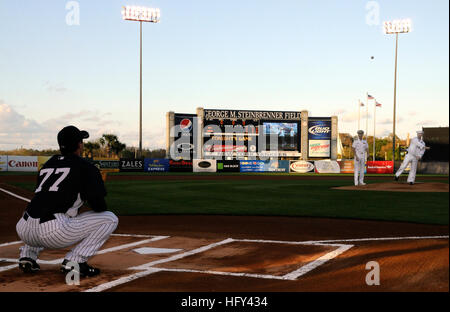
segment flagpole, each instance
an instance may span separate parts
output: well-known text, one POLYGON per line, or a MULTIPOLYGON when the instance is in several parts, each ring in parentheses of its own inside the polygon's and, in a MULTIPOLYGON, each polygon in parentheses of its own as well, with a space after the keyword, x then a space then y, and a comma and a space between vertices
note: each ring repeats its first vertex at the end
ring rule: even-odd
POLYGON ((376 111, 377 103, 375 99, 374 108, 374 125, 373 142, 373 161, 375 161, 376 149, 375 139, 376 131, 376 111))
POLYGON ((366 140, 368 140, 368 117, 369 119, 368 114, 369 113, 368 106, 368 101, 369 101, 368 97, 368 93, 367 92, 366 107, 366 140))
POLYGON ((361 102, 362 101, 358 100, 358 129, 356 130, 360 130, 360 112, 361 102))

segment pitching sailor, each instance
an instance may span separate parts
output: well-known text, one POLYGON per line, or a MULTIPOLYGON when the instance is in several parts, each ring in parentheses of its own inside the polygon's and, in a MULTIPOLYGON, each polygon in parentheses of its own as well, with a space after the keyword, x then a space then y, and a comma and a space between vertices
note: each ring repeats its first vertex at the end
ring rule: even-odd
POLYGON ((431 148, 425 146, 425 142, 423 140, 423 131, 417 131, 417 137, 412 139, 408 148, 407 153, 400 167, 395 175, 395 180, 398 181, 400 176, 407 166, 411 163, 411 165, 407 181, 410 185, 414 185, 416 174, 418 161, 421 159, 425 152, 425 150, 429 150, 431 148))
POLYGON ((59 132, 57 138, 61 154, 53 156, 45 163, 39 172, 34 196, 16 226, 17 233, 25 244, 20 250, 19 268, 28 273, 41 270, 36 261, 42 249, 58 249, 77 244, 66 256, 61 266, 61 272, 68 272, 75 268, 71 263, 78 263, 80 277, 99 275, 100 270, 87 264, 88 259, 93 256, 108 239, 118 225, 118 219, 112 212, 108 211, 105 202, 106 190, 99 170, 94 166, 80 157, 83 149, 83 140, 89 137, 88 133, 73 126, 67 126, 59 132), (78 210, 86 201, 92 210, 78 214, 78 210))
POLYGON ((355 186, 360 185, 365 185, 364 180, 365 162, 367 157, 368 149, 369 147, 367 141, 363 139, 364 131, 358 130, 357 132, 358 136, 355 140, 352 145, 352 149, 354 154, 354 180, 355 186))

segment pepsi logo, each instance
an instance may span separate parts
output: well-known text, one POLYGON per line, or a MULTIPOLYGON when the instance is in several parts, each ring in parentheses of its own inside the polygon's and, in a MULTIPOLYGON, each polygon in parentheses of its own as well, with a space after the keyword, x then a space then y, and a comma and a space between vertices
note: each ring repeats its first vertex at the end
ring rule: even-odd
POLYGON ((180 123, 180 127, 183 132, 187 132, 191 131, 192 127, 192 121, 189 119, 182 119, 180 123))

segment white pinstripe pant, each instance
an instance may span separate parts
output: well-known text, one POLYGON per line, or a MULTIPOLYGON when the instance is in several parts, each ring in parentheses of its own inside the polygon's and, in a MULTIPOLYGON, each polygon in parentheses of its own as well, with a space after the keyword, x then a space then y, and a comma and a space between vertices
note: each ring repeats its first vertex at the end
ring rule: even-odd
POLYGON ((70 217, 66 214, 60 213, 55 214, 56 219, 39 224, 39 219, 34 219, 30 217, 26 220, 22 217, 17 224, 16 229, 19 236, 26 245, 20 248, 20 257, 28 257, 36 260, 43 249, 58 249, 67 247, 72 245, 78 243, 64 258, 79 263, 85 262, 96 253, 99 248, 105 243, 116 228, 118 224, 118 217, 109 211, 99 212, 89 211, 74 217, 70 217))

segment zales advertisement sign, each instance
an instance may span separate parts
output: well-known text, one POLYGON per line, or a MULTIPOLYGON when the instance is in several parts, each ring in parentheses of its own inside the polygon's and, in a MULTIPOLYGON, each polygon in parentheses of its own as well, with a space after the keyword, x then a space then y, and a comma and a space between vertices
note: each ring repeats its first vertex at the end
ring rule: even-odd
POLYGON ((144 159, 132 159, 120 158, 119 168, 121 172, 142 172, 144 169, 144 159))

